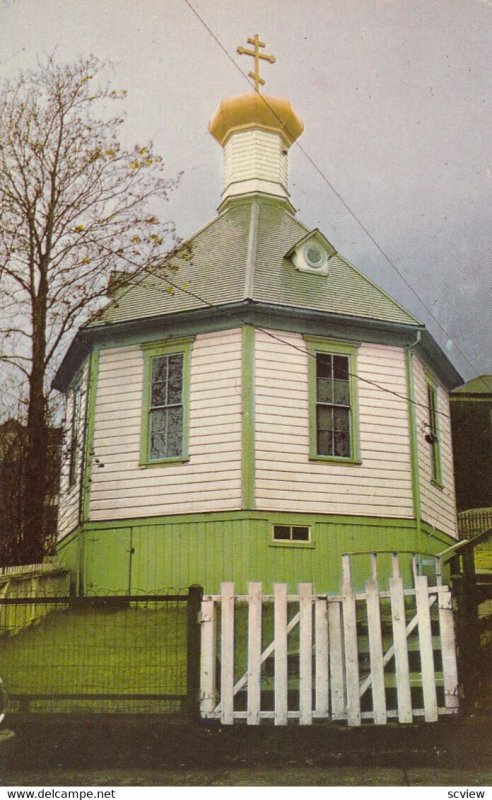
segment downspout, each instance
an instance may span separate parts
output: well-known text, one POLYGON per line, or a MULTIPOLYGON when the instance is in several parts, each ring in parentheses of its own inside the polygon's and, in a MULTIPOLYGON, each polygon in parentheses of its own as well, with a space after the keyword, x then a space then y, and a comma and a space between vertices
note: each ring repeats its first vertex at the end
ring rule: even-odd
POLYGON ((416 340, 406 348, 406 362, 407 384, 408 406, 410 437, 413 509, 416 524, 417 544, 418 549, 422 550, 422 521, 420 487, 420 477, 418 453, 417 428, 416 422, 415 401, 414 381, 413 376, 413 350, 421 342, 421 331, 417 330, 416 340))
MULTIPOLYGON (((242 451, 241 485, 242 489, 242 508, 250 510, 255 508, 256 499, 255 480, 256 465, 255 460, 255 328, 250 325, 242 325, 242 363, 241 367, 242 377, 241 403, 242 407, 242 421, 241 425, 242 451)), ((246 266, 244 299, 249 301, 253 298, 259 207, 258 201, 254 198, 251 204, 250 226, 246 266)))
POLYGON ((98 364, 98 351, 91 350, 88 361, 86 398, 81 463, 80 492, 79 496, 78 523, 80 529, 79 570, 79 595, 85 595, 85 541, 86 531, 83 524, 88 520, 89 512, 89 503, 93 456, 94 418, 95 408, 95 398, 98 364))

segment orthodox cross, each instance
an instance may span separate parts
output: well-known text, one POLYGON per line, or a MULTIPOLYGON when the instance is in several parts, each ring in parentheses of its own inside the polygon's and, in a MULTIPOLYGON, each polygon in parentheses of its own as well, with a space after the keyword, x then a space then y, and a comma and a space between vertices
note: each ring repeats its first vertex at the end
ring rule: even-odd
POLYGON ((261 78, 259 73, 260 69, 260 59, 266 60, 273 64, 276 60, 275 56, 261 53, 259 48, 264 48, 266 45, 259 39, 259 35, 255 33, 255 37, 247 39, 248 43, 254 46, 254 50, 249 50, 241 46, 236 49, 239 54, 245 54, 254 57, 255 61, 255 71, 249 72, 249 76, 255 81, 255 89, 258 93, 260 90, 260 84, 265 85, 265 80, 261 78))

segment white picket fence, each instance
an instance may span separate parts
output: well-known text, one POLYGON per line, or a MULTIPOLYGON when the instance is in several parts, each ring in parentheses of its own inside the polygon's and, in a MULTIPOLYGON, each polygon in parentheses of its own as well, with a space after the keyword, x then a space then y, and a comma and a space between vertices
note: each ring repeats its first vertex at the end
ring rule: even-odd
POLYGON ((274 584, 274 594, 262 595, 262 583, 250 583, 248 595, 234 595, 234 583, 222 583, 220 595, 204 595, 201 616, 201 716, 229 725, 240 719, 254 726, 266 719, 273 719, 276 725, 286 725, 290 719, 309 726, 315 720, 344 720, 353 727, 366 720, 382 725, 396 717, 400 723, 411 723, 416 716, 433 723, 442 714, 457 714, 459 701, 453 614, 449 588, 443 585, 429 586, 427 576, 415 576, 413 588, 407 589, 395 568, 388 590, 381 590, 376 579, 368 580, 364 592, 353 592, 350 576, 350 562, 344 557, 344 580, 341 595, 313 594, 311 583, 300 583, 296 595, 288 594, 286 584, 274 584))

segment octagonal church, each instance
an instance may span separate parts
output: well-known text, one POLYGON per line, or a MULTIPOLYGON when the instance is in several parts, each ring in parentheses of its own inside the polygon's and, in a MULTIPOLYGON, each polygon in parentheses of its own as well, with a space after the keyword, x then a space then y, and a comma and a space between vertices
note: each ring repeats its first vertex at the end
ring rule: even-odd
POLYGON ((448 392, 463 381, 422 324, 344 258, 320 230, 307 228, 297 217, 288 192, 288 150, 303 131, 303 124, 287 100, 253 92, 223 100, 208 126, 224 153, 224 187, 217 215, 188 241, 159 271, 114 292, 100 315, 77 331, 59 369, 53 386, 66 395, 66 447, 69 454, 62 478, 58 531, 58 559, 75 572, 81 594, 156 592, 199 583, 208 592, 217 592, 222 581, 232 581, 244 592, 248 581, 262 581, 268 591, 274 582, 312 582, 316 592, 338 592, 342 554, 396 551, 416 554, 422 564, 457 538, 448 392))

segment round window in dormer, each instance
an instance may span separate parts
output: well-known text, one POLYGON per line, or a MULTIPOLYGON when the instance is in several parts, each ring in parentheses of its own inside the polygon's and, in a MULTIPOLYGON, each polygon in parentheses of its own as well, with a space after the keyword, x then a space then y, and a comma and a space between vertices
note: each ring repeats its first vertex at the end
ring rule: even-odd
POLYGON ((323 267, 326 261, 326 257, 324 251, 318 246, 314 244, 310 244, 305 251, 305 256, 307 264, 313 269, 319 269, 323 267))

